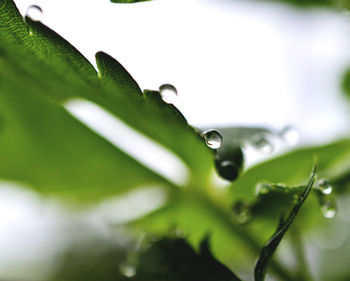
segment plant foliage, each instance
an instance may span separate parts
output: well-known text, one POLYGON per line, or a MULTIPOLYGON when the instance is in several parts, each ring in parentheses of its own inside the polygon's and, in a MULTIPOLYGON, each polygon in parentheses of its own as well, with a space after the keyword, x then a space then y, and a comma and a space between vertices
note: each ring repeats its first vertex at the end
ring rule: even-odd
MULTIPOLYGON (((253 272, 255 261, 262 247, 255 274, 256 280, 264 280, 268 260, 271 265, 271 272, 285 280, 293 280, 293 276, 276 260, 269 261, 308 195, 315 180, 315 172, 296 203, 286 206, 283 211, 292 210, 286 220, 283 220, 268 244, 264 244, 275 228, 280 211, 266 201, 260 201, 262 211, 250 221, 242 224, 236 221, 232 213, 232 206, 240 201, 247 202, 247 206, 256 201, 255 187, 260 182, 278 183, 283 182, 290 189, 297 185, 304 185, 316 156, 318 160, 318 174, 331 180, 335 185, 335 194, 346 192, 350 171, 348 160, 350 153, 350 139, 343 139, 327 145, 300 149, 258 165, 248 170, 225 190, 219 190, 211 181, 217 154, 225 160, 236 161, 238 174, 225 176, 227 171, 218 172, 226 178, 236 179, 243 165, 243 155, 240 147, 224 147, 216 152, 208 148, 196 130, 187 124, 186 118, 173 106, 163 102, 158 91, 141 90, 137 83, 121 64, 104 52, 96 53, 97 71, 81 53, 56 33, 40 22, 27 17, 23 19, 12 0, 0 0, 0 153, 3 159, 0 163, 0 179, 19 182, 43 195, 58 198, 64 202, 73 202, 80 205, 95 204, 103 200, 151 185, 161 186, 168 196, 164 205, 153 212, 129 223, 125 227, 134 233, 146 232, 166 236, 174 226, 186 232, 186 240, 178 238, 163 238, 140 255, 140 260, 135 280, 240 280, 223 263, 242 272, 253 272), (75 118, 66 108, 67 102, 79 99, 99 106, 138 132, 175 154, 189 170, 189 180, 182 187, 146 166, 75 118), (206 233, 210 233, 212 253, 210 249, 206 233), (194 250, 199 244, 199 252, 194 250)), ((309 224, 309 228, 323 220, 318 215, 318 204, 305 204, 306 215, 298 219, 302 221, 315 214, 315 219, 309 224)), ((140 1, 112 1, 126 3, 140 1)))

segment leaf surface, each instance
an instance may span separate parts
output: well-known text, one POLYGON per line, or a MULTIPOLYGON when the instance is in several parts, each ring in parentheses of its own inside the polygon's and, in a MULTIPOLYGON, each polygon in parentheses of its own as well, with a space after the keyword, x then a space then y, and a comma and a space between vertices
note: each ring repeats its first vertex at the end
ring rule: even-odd
POLYGON ((210 252, 208 237, 201 242, 200 248, 198 253, 187 243, 185 239, 179 238, 163 238, 156 242, 139 257, 139 262, 136 271, 136 276, 131 280, 143 280, 141 281, 152 280, 195 281, 195 280, 210 281, 214 281, 218 280, 225 281, 239 281, 240 279, 236 276, 226 267, 217 261, 210 252))
POLYGON ((206 176, 212 165, 212 157, 208 149, 192 128, 187 125, 182 115, 171 114, 162 108, 169 106, 163 102, 163 107, 149 105, 137 84, 131 76, 116 60, 101 52, 96 55, 100 72, 99 76, 89 61, 85 58, 70 44, 56 33, 41 23, 26 17, 24 22, 15 5, 11 0, 3 0, 0 6, 0 66, 1 94, 0 117, 3 134, 1 149, 7 160, 0 169, 0 176, 5 179, 21 181, 46 194, 64 194, 70 197, 95 199, 113 195, 131 188, 159 183, 168 185, 166 180, 147 169, 73 118, 63 107, 67 101, 73 98, 82 98, 97 104, 146 136, 173 151, 182 158, 192 172, 192 184, 199 186, 207 180, 206 176))

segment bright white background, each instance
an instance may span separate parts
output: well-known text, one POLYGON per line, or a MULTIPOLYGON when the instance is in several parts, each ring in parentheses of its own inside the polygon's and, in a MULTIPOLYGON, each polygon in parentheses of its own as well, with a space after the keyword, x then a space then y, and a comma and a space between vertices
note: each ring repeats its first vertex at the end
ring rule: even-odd
POLYGON ((42 21, 60 34, 75 46, 94 64, 94 54, 101 49, 121 62, 143 88, 156 89, 163 83, 173 83, 179 91, 178 106, 192 125, 238 124, 265 125, 279 128, 287 124, 292 124, 299 128, 305 141, 325 141, 348 130, 349 108, 344 102, 339 91, 340 76, 349 63, 350 54, 349 47, 350 16, 325 10, 305 11, 260 1, 210 0, 159 0, 135 4, 113 4, 106 0, 18 0, 17 3, 23 15, 31 4, 37 4, 44 10, 42 21))
MULTIPOLYGON (((301 144, 322 143, 349 134, 350 109, 340 90, 341 75, 350 64, 350 15, 322 10, 304 11, 289 7, 260 1, 208 0, 161 0, 127 5, 113 4, 106 0, 16 0, 17 5, 24 15, 29 5, 38 4, 43 10, 42 21, 73 44, 95 65, 94 54, 100 50, 107 52, 123 64, 142 88, 157 89, 161 84, 170 83, 177 87, 179 94, 177 105, 191 124, 198 126, 233 125, 264 125, 279 129, 288 124, 294 125, 301 133, 301 144)), ((57 231, 57 210, 44 204, 34 195, 21 194, 2 185, 0 201, 0 269, 18 260, 25 262, 40 257, 52 246, 52 237, 57 231)), ((26 271, 22 263, 21 270, 26 271)), ((6 273, 12 269, 7 267, 6 273)))

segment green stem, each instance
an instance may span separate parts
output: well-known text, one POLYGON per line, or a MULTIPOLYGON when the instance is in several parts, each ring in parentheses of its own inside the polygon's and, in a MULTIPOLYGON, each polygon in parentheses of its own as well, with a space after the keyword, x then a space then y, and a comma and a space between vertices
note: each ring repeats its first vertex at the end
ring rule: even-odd
MULTIPOLYGON (((196 197, 196 200, 200 200, 204 205, 210 208, 212 212, 227 228, 232 234, 237 237, 241 240, 250 248, 257 254, 259 254, 262 247, 258 241, 249 233, 245 230, 234 225, 231 219, 231 217, 226 211, 215 204, 208 197, 196 192, 196 194, 192 194, 196 197)), ((278 276, 281 280, 290 281, 298 280, 293 276, 276 260, 272 260, 270 264, 271 270, 276 274, 274 275, 278 276)))

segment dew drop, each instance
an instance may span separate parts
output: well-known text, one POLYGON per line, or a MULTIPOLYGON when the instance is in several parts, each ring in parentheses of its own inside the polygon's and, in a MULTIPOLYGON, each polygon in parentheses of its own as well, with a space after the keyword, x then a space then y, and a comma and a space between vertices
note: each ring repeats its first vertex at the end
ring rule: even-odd
POLYGON ((257 134, 253 136, 250 142, 253 147, 254 147, 264 154, 269 154, 273 152, 274 148, 273 144, 272 143, 268 138, 268 137, 263 134, 257 134))
POLYGON ((333 188, 330 182, 324 179, 322 179, 318 181, 318 187, 320 190, 324 195, 328 195, 332 193, 333 188))
POLYGON ((237 201, 233 206, 232 211, 233 218, 236 223, 240 224, 244 224, 248 222, 252 217, 252 215, 250 207, 248 203, 244 201, 240 200, 241 201, 237 201))
POLYGON ((337 211, 336 205, 334 201, 332 200, 326 199, 322 201, 321 207, 321 211, 324 217, 327 218, 332 218, 336 215, 337 211))
POLYGON ((119 268, 121 273, 125 276, 131 278, 129 277, 134 277, 136 273, 136 268, 134 266, 127 264, 123 264, 119 266, 121 267, 119 268))
POLYGON ((286 127, 282 129, 279 133, 280 138, 287 143, 291 145, 295 145, 299 142, 300 136, 300 135, 298 131, 295 127, 291 126, 286 126, 286 127))
POLYGON ((256 189, 255 193, 257 196, 265 194, 268 194, 269 193, 271 189, 271 185, 269 184, 263 183, 256 185, 256 189))
POLYGON ((40 6, 36 5, 32 5, 28 7, 26 13, 26 17, 30 18, 33 21, 41 21, 43 15, 43 11, 40 6))
POLYGON ((162 98, 163 101, 169 104, 174 104, 176 100, 177 96, 178 95, 177 90, 173 85, 169 84, 164 84, 159 87, 160 94, 162 98))
POLYGON ((176 228, 175 231, 175 236, 179 238, 185 238, 187 236, 186 232, 182 229, 180 228, 176 228))
POLYGON ((222 136, 218 131, 211 129, 209 130, 205 130, 205 131, 201 133, 201 135, 204 139, 208 147, 212 148, 213 149, 219 149, 223 141, 223 137, 222 136))
POLYGON ((234 162, 229 160, 225 160, 221 161, 217 161, 216 164, 216 165, 219 175, 226 179, 226 180, 233 181, 238 178, 239 174, 239 170, 240 170, 234 162))

